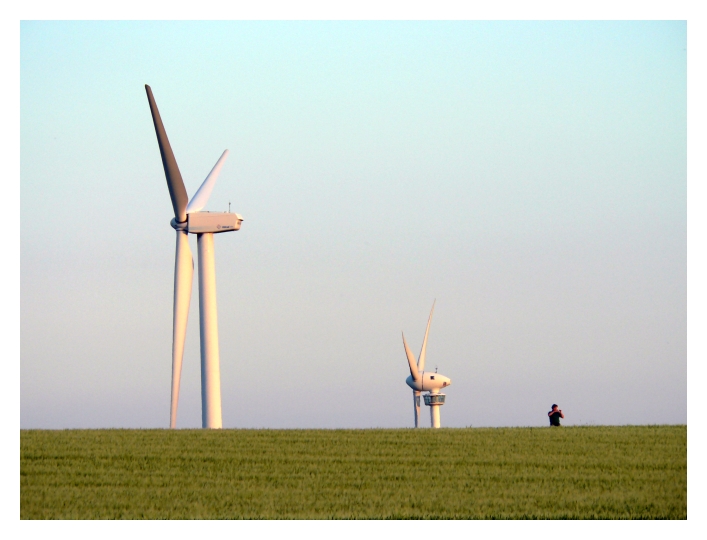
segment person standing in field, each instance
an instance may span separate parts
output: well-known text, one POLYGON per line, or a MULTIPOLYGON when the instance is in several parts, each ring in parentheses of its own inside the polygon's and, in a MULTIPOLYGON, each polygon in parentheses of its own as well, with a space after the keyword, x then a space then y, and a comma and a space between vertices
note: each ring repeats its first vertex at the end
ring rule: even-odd
POLYGON ((560 425, 560 418, 564 418, 564 415, 560 409, 559 409, 557 404, 552 404, 552 410, 548 412, 549 422, 550 420, 550 426, 554 426, 559 427, 560 425))

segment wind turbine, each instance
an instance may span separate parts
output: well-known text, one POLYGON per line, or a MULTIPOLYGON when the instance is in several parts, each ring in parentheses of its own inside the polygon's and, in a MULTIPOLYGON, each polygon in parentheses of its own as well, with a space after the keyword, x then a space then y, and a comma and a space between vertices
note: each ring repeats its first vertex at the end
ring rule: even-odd
POLYGON ((431 422, 431 427, 440 428, 440 414, 439 407, 445 403, 446 394, 440 392, 441 389, 450 385, 452 380, 436 372, 424 372, 426 356, 426 350, 429 331, 434 309, 434 302, 433 302, 420 354, 417 363, 406 341, 403 332, 403 342, 411 374, 407 378, 405 383, 413 389, 413 397, 415 421, 415 428, 420 427, 420 398, 421 392, 428 391, 424 396, 425 405, 430 406, 431 422))
POLYGON ((236 213, 224 213, 202 211, 208 200, 229 150, 224 151, 218 161, 190 201, 149 84, 145 86, 175 216, 171 221, 171 225, 176 231, 176 244, 174 288, 171 407, 170 412, 170 428, 175 428, 178 404, 182 364, 192 286, 194 263, 188 240, 188 233, 197 235, 199 275, 198 274, 201 354, 202 428, 222 428, 221 397, 214 251, 213 234, 239 230, 243 217, 236 213))

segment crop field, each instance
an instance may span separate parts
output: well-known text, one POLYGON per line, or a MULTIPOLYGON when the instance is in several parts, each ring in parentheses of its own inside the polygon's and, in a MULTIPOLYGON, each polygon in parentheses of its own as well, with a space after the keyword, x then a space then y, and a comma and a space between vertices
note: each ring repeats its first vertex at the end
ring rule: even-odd
POLYGON ((518 428, 315 430, 76 430, 56 431, 20 430, 20 517, 24 519, 365 519, 605 519, 687 519, 687 430, 686 426, 518 428))

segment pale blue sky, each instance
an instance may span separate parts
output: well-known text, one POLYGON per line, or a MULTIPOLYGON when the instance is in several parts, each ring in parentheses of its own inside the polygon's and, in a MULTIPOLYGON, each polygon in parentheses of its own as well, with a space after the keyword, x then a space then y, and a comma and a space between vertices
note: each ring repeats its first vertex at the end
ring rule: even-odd
MULTIPOLYGON (((407 427, 413 423, 401 329, 417 353, 432 300, 438 299, 428 347, 428 364, 453 379, 442 414, 442 425, 544 425, 549 404, 560 403, 570 423, 686 423, 686 23, 676 22, 22 22, 21 29, 21 427, 165 427, 169 416, 173 250, 172 211, 143 84, 151 84, 190 196, 226 147, 231 152, 207 209, 238 211, 246 219, 240 232, 216 237, 224 427, 407 427)), ((198 296, 194 288, 178 425, 200 426, 198 296)))

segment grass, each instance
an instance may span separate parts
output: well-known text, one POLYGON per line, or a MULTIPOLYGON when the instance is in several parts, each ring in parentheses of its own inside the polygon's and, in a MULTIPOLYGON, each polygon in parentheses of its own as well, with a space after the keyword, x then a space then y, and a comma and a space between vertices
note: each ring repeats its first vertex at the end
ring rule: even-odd
POLYGON ((333 518, 378 519, 594 519, 687 519, 687 430, 686 426, 600 427, 336 430, 73 430, 61 431, 21 430, 20 519, 326 519, 333 518))

